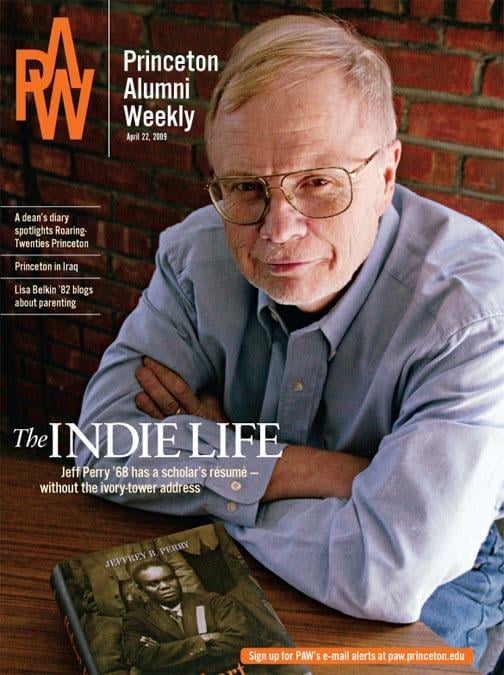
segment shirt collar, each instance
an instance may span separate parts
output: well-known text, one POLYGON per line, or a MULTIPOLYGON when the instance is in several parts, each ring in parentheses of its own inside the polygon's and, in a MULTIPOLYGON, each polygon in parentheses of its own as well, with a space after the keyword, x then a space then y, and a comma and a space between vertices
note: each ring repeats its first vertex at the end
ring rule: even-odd
MULTIPOLYGON (((293 332, 300 333, 320 329, 328 340, 331 352, 335 350, 372 289, 379 274, 393 246, 399 225, 399 214, 392 204, 381 219, 376 239, 370 253, 352 283, 330 311, 320 319, 306 327, 293 332)), ((271 341, 274 322, 279 322, 286 333, 287 329, 276 309, 275 303, 261 288, 258 292, 258 301, 257 312, 258 320, 267 332, 271 341)))
POLYGON ((179 603, 179 604, 173 607, 169 607, 164 605, 160 605, 162 609, 171 613, 172 614, 174 614, 179 617, 182 617, 182 612, 181 603, 179 603))

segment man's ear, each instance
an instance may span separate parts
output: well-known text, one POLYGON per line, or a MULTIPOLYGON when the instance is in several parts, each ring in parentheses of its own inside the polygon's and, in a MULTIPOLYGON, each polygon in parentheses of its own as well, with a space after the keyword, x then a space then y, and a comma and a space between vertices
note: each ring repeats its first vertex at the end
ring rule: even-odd
POLYGON ((385 157, 382 161, 383 181, 384 179, 383 190, 379 205, 379 216, 383 215, 391 203, 395 184, 397 168, 400 160, 402 146, 400 141, 396 138, 384 151, 385 157))

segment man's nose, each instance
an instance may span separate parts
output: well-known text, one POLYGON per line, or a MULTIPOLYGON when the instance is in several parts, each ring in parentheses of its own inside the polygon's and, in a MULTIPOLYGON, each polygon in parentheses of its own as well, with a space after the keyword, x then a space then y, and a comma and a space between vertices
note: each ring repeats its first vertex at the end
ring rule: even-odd
POLYGON ((286 195, 280 186, 270 186, 269 190, 270 198, 268 208, 263 218, 260 230, 260 234, 261 238, 270 240, 271 242, 279 244, 284 243, 292 239, 304 237, 306 233, 306 217, 297 211, 288 200, 286 195))

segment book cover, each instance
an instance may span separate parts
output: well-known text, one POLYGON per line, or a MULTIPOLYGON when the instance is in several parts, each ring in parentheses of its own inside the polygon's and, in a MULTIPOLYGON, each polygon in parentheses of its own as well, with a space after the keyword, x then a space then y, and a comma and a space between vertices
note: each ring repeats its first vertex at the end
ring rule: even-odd
POLYGON ((76 656, 84 672, 94 675, 124 674, 189 675, 268 673, 302 674, 309 671, 303 666, 245 666, 240 660, 240 649, 250 647, 292 646, 292 641, 259 587, 238 550, 220 524, 204 526, 155 539, 90 553, 77 559, 62 562, 53 569, 51 584, 76 656))

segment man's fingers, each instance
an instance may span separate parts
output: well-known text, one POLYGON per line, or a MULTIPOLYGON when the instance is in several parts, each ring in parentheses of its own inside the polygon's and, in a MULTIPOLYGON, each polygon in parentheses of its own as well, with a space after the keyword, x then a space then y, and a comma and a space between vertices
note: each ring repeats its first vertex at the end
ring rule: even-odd
MULTIPOLYGON (((200 412, 201 407, 201 403, 197 396, 192 391, 181 377, 172 370, 149 357, 145 357, 144 362, 144 366, 149 369, 163 386, 178 403, 187 414, 196 415, 200 412)), ((175 414, 176 410, 171 413, 175 414)))
MULTIPOLYGON (((182 406, 179 402, 157 377, 151 369, 147 367, 140 367, 135 373, 138 381, 144 392, 161 414, 161 418, 168 416, 177 414, 182 406)), ((143 404, 150 405, 148 401, 142 398, 141 401, 143 404)), ((156 414, 151 416, 157 417, 156 414)))
POLYGON ((164 415, 151 398, 144 392, 140 392, 135 398, 135 402, 138 409, 153 418, 158 419, 164 419, 164 415))

